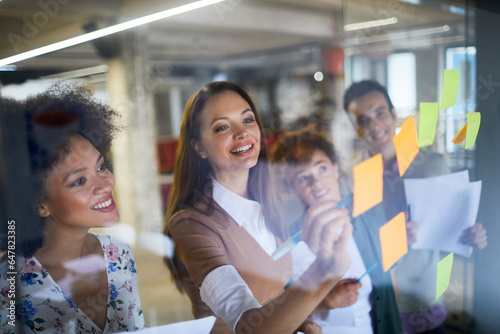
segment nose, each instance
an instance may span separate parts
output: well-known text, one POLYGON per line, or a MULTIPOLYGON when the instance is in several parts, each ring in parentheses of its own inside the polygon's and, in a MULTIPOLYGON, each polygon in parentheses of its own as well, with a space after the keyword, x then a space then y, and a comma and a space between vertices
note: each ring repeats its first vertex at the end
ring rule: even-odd
POLYGON ((245 138, 248 134, 245 128, 241 125, 236 125, 238 126, 233 126, 233 131, 234 129, 233 135, 235 139, 240 139, 245 138))
POLYGON ((377 130, 382 127, 384 123, 383 122, 382 120, 379 120, 375 118, 371 119, 370 120, 368 126, 370 130, 377 130))
POLYGON ((311 175, 309 179, 309 186, 314 189, 318 186, 319 182, 318 184, 318 178, 312 175, 311 175))
POLYGON ((112 191, 114 187, 115 183, 115 181, 114 177, 110 172, 109 175, 102 176, 98 175, 96 177, 96 183, 94 188, 94 192, 97 194, 107 193, 112 191))

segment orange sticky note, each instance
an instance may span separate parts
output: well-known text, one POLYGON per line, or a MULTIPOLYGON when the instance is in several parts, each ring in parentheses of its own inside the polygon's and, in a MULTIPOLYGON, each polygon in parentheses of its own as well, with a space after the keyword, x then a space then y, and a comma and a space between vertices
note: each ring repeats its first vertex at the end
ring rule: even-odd
POLYGON ((403 124, 399 133, 393 137, 393 141, 395 146, 397 162, 398 163, 399 171, 400 176, 403 176, 406 171, 417 154, 418 154, 419 150, 416 126, 413 117, 409 116, 403 124))
POLYGON ((407 239, 405 215, 401 212, 379 229, 379 234, 381 247, 383 267, 385 271, 389 270, 393 264, 408 252, 407 239))
POLYGON ((353 197, 353 218, 363 213, 381 202, 383 198, 383 162, 381 153, 374 156, 354 166, 353 171, 354 182, 353 197))
POLYGON ((465 139, 466 137, 467 127, 467 123, 466 123, 452 140, 452 142, 456 144, 456 145, 460 145, 465 139))
POLYGON ((478 111, 473 113, 466 113, 467 120, 466 124, 460 130, 452 141, 454 143, 459 146, 466 139, 465 150, 473 146, 477 137, 481 121, 481 115, 478 111))

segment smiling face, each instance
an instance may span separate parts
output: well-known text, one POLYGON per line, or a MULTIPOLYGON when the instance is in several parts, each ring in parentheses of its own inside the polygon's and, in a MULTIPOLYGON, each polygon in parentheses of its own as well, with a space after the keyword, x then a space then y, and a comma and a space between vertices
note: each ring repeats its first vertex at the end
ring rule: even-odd
POLYGON ((201 116, 200 141, 193 140, 192 144, 200 157, 207 158, 211 166, 216 180, 248 173, 250 168, 256 165, 260 151, 260 143, 261 133, 253 111, 247 102, 238 94, 232 91, 227 91, 211 97, 207 102, 201 116))
POLYGON ((292 168, 291 172, 293 176, 292 183, 297 194, 310 206, 319 202, 328 201, 340 201, 341 195, 338 181, 339 175, 338 165, 333 163, 322 150, 315 150, 312 155, 309 163, 299 165, 292 168))
POLYGON ((392 139, 395 134, 396 124, 396 118, 394 109, 390 109, 388 103, 383 94, 377 91, 373 91, 354 100, 349 104, 348 109, 349 114, 354 118, 356 124, 358 135, 365 140, 371 154, 383 153, 389 150, 393 150, 393 144, 392 139))
POLYGON ((115 184, 115 180, 112 174, 105 166, 103 157, 88 140, 80 136, 72 136, 68 143, 68 151, 51 171, 45 181, 47 197, 39 210, 40 215, 47 218, 56 226, 80 227, 87 228, 112 226, 120 217, 115 205, 113 189, 115 184))

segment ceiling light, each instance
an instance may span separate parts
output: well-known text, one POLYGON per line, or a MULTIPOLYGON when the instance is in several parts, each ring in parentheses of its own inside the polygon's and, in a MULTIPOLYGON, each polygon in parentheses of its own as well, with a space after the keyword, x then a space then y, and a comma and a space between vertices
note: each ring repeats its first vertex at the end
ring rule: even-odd
POLYGON ((320 71, 318 71, 314 73, 314 79, 319 82, 321 82, 324 78, 324 74, 320 71))
POLYGON ((0 71, 15 71, 17 70, 17 66, 13 65, 6 65, 4 66, 0 66, 0 71))
POLYGON ((351 31, 376 27, 394 24, 398 22, 398 19, 395 17, 390 17, 392 18, 378 20, 361 22, 360 23, 348 24, 344 26, 344 30, 347 31, 351 31))
POLYGON ((149 23, 201 8, 214 4, 222 2, 227 0, 202 0, 198 1, 142 17, 121 23, 105 28, 55 43, 0 60, 0 66, 11 64, 17 62, 41 55, 86 42, 109 35, 133 28, 149 23))

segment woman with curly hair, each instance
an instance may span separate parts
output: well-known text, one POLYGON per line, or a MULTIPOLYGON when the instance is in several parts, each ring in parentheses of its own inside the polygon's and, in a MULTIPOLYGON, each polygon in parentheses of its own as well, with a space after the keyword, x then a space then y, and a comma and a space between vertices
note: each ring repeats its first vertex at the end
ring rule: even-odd
POLYGON ((22 155, 5 157, 5 162, 12 171, 14 166, 26 166, 27 175, 19 179, 19 184, 26 195, 23 201, 19 201, 14 209, 16 237, 15 261, 8 247, 2 250, 7 251, 0 269, 2 292, 8 292, 4 285, 17 272, 18 285, 16 310, 18 326, 12 327, 13 316, 7 305, 0 306, 0 322, 5 330, 13 332, 21 326, 26 332, 71 333, 99 333, 129 331, 144 328, 144 321, 138 291, 137 278, 132 250, 123 241, 108 235, 89 233, 89 228, 110 227, 119 220, 119 214, 115 206, 114 191, 115 179, 107 167, 106 160, 114 134, 119 128, 116 124, 118 113, 97 101, 86 91, 73 89, 63 85, 56 85, 45 92, 29 98, 20 106, 17 115, 7 110, 2 111, 17 119, 28 141, 16 141, 18 146, 14 151, 28 151, 23 162, 22 155), (15 271, 9 266, 15 262, 15 271))
MULTIPOLYGON (((175 257, 166 260, 179 288, 187 293, 191 300, 193 313, 196 318, 215 314, 218 318, 211 333, 292 333, 297 329, 343 274, 350 260, 345 251, 345 244, 351 230, 347 213, 341 210, 331 210, 326 205, 318 206, 305 221, 303 237, 316 255, 305 272, 285 290, 294 271, 295 257, 289 254, 276 261, 270 257, 286 236, 278 213, 281 208, 273 200, 260 118, 251 99, 242 88, 232 82, 213 82, 207 84, 190 98, 185 108, 174 174, 174 181, 163 232, 171 237, 175 244, 175 257)), ((304 324, 303 331, 316 334, 318 328, 304 324)))

